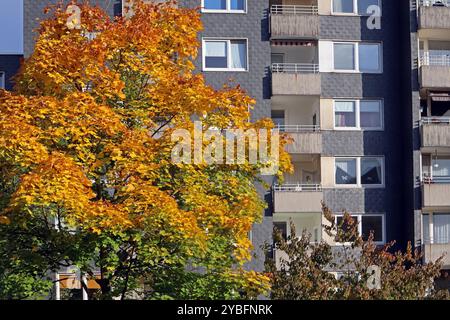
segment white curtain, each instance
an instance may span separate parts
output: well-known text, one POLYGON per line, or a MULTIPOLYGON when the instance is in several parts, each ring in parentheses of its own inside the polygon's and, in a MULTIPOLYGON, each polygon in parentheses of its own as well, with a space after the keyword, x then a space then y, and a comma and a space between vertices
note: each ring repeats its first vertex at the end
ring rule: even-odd
POLYGON ((226 57, 226 50, 227 46, 225 41, 207 41, 206 44, 205 56, 210 57, 226 57))
POLYGON ((435 214, 433 215, 433 219, 434 229, 433 227, 434 235, 434 243, 450 243, 450 214, 435 214))
POLYGON ((446 159, 433 159, 432 164, 433 162, 433 176, 440 177, 449 177, 450 175, 450 160, 446 159))
POLYGON ((352 127, 356 126, 355 107, 355 102, 353 101, 336 101, 335 104, 335 125, 338 127, 352 127))
POLYGON ((231 44, 231 67, 235 69, 246 69, 247 67, 247 54, 246 45, 245 41, 232 41, 231 44))
POLYGON ((334 12, 345 13, 353 13, 353 0, 333 0, 333 8, 334 12))

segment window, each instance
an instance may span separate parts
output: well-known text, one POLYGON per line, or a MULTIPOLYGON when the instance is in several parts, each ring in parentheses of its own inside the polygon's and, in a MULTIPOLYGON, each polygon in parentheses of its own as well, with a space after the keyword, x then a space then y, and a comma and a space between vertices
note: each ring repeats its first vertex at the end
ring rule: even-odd
POLYGON ((381 0, 333 0, 333 14, 358 15, 364 16, 369 15, 372 13, 368 13, 368 8, 373 5, 375 5, 381 8, 381 0))
MULTIPOLYGON (((438 158, 433 158, 432 161, 432 167, 433 177, 436 178, 446 178, 450 177, 450 158, 442 157, 438 158)), ((440 179, 435 179, 438 180, 440 179)))
POLYGON ((337 70, 354 70, 355 68, 355 44, 349 44, 339 43, 334 45, 334 68, 337 70))
POLYGON ((377 158, 361 158, 361 185, 382 185, 382 163, 381 159, 377 158))
MULTIPOLYGON (((373 232, 373 237, 374 235, 373 241, 378 244, 382 244, 385 243, 384 228, 385 230, 384 215, 382 214, 360 214, 356 215, 352 215, 352 219, 355 219, 358 224, 358 232, 365 241, 367 241, 371 232, 373 232)), ((342 220, 342 216, 336 216, 336 223, 340 224, 342 220)))
POLYGON ((360 127, 364 129, 383 129, 382 110, 382 105, 381 101, 360 101, 360 127))
POLYGON ((0 71, 0 89, 5 89, 5 73, 0 71))
POLYGON ((379 44, 368 44, 361 43, 359 46, 359 67, 360 71, 367 72, 378 72, 380 68, 379 44))
POLYGON ((337 71, 351 72, 378 73, 382 73, 381 52, 381 44, 377 43, 355 43, 348 42, 344 43, 334 43, 334 47, 333 51, 334 57, 334 70, 337 71))
POLYGON ((206 71, 247 71, 247 40, 204 40, 203 47, 203 69, 206 71))
POLYGON ((246 10, 246 0, 202 0, 202 11, 207 12, 245 12, 246 10))
POLYGON ((356 127, 356 102, 354 101, 335 101, 335 127, 356 127))
POLYGON ((354 0, 334 0, 333 3, 333 12, 336 13, 354 13, 354 0))
POLYGON ((336 184, 341 185, 353 185, 357 183, 356 174, 357 176, 356 170, 356 166, 357 162, 356 159, 336 159, 336 184))
POLYGON ((348 158, 335 158, 335 184, 338 186, 351 186, 356 187, 360 186, 369 187, 384 187, 384 158, 380 157, 350 157, 348 158))
POLYGON ((334 100, 334 119, 335 129, 348 130, 383 130, 383 115, 382 100, 334 100))
POLYGON ((439 244, 446 244, 450 243, 450 213, 435 213, 431 214, 423 214, 423 239, 424 243, 439 244))

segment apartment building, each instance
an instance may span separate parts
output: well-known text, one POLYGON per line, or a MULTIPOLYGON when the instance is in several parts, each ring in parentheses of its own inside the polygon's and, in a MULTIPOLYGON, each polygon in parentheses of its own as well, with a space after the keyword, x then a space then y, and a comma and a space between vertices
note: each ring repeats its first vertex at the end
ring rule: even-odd
POLYGON ((425 262, 434 260, 443 254, 447 253, 444 262, 444 269, 450 269, 450 120, 450 0, 423 0, 410 2, 409 23, 411 60, 409 65, 410 81, 408 88, 409 94, 409 132, 412 149, 409 151, 413 159, 410 170, 413 174, 413 179, 408 189, 408 198, 407 203, 411 205, 410 211, 414 216, 414 237, 416 245, 422 247, 425 262))
MULTIPOLYGON (((344 209, 353 214, 358 221, 361 234, 365 237, 374 230, 376 243, 382 244, 395 239, 401 248, 409 241, 424 250, 426 262, 432 260, 444 252, 450 252, 450 86, 450 1, 376 0, 178 0, 180 6, 200 8, 204 29, 199 36, 201 47, 196 63, 197 71, 203 73, 208 83, 217 88, 228 82, 240 84, 256 101, 251 120, 271 117, 280 131, 289 133, 295 141, 288 147, 295 170, 280 183, 271 177, 265 177, 273 188, 259 191, 269 204, 263 215, 263 222, 255 225, 250 235, 255 249, 255 257, 248 268, 260 271, 264 268, 265 253, 261 248, 264 243, 271 243, 274 225, 289 235, 288 223, 291 219, 299 230, 307 229, 315 242, 325 238, 322 228, 321 200, 339 215, 344 209)), ((10 76, 16 72, 21 57, 32 54, 35 34, 31 31, 37 26, 36 17, 42 17, 43 7, 57 0, 2 0, 0 12, 0 84, 11 89, 10 76), (2 7, 7 7, 15 12, 5 13, 2 7), (20 18, 8 23, 10 15, 20 18)), ((112 16, 121 14, 123 3, 119 0, 97 0, 112 16)), ((450 268, 450 258, 446 258, 445 269, 450 268)), ((277 260, 281 253, 274 251, 277 260)))

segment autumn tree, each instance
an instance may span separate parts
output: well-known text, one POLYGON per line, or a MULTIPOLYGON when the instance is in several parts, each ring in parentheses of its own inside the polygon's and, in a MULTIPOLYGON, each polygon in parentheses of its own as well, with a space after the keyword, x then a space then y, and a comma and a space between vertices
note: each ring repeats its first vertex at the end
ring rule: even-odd
MULTIPOLYGON (((193 71, 198 48, 197 34, 202 28, 197 10, 176 8, 172 2, 148 5, 136 0, 132 18, 118 17, 113 20, 99 8, 85 2, 77 4, 81 11, 80 21, 73 20, 62 5, 49 8, 50 18, 41 22, 34 53, 24 64, 17 78, 15 92, 0 91, 0 254, 0 297, 22 298, 45 291, 51 283, 49 275, 62 267, 75 266, 101 286, 97 299, 128 298, 134 292, 141 298, 252 298, 267 291, 269 279, 263 274, 245 270, 243 266, 251 257, 252 245, 247 236, 253 224, 260 221, 264 205, 255 187, 260 171, 274 163, 260 161, 253 163, 247 158, 241 163, 174 163, 171 155, 177 142, 171 136, 180 129, 193 133, 195 119, 202 119, 202 131, 213 128, 220 133, 227 129, 271 129, 273 125, 267 118, 250 124, 249 109, 256 103, 239 87, 226 86, 218 91, 206 84, 202 75, 193 71), (22 274, 27 274, 27 288, 18 287, 22 274)), ((290 168, 288 156, 282 149, 287 140, 281 136, 278 176, 290 168)))
POLYGON ((280 255, 280 261, 276 262, 272 259, 268 259, 266 264, 271 276, 271 294, 273 299, 294 300, 378 300, 442 299, 450 297, 448 291, 439 291, 434 289, 434 279, 439 276, 442 263, 440 258, 434 263, 423 264, 420 252, 408 244, 405 252, 392 250, 395 242, 391 242, 381 246, 375 244, 373 240, 373 232, 365 241, 358 232, 358 221, 345 211, 342 219, 336 220, 330 209, 323 205, 323 214, 327 222, 323 226, 325 233, 331 241, 322 240, 318 243, 311 242, 311 235, 305 231, 297 236, 294 224, 291 222, 291 232, 288 238, 284 239, 278 229, 274 231, 275 250, 283 251, 286 255, 280 255))

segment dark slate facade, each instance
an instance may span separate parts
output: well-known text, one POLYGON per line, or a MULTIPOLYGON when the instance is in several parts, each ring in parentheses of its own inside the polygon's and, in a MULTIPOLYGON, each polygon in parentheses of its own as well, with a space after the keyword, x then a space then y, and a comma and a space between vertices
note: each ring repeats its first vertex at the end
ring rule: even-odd
POLYGON ((0 72, 4 72, 5 74, 5 89, 8 90, 12 90, 14 83, 14 82, 13 78, 19 69, 21 61, 23 57, 22 55, 0 55, 0 72))
POLYGON ((383 57, 383 74, 364 74, 321 73, 322 87, 322 98, 341 98, 382 99, 384 103, 384 131, 323 131, 323 156, 385 156, 385 189, 362 188, 356 189, 329 189, 324 191, 324 201, 332 209, 339 212, 345 208, 348 212, 363 213, 385 213, 386 229, 386 241, 397 240, 400 244, 405 242, 405 224, 404 209, 405 189, 411 180, 411 176, 405 176, 406 172, 402 172, 404 160, 403 112, 404 104, 401 94, 403 76, 400 62, 404 59, 401 42, 402 36, 399 21, 402 1, 382 0, 381 30, 370 30, 367 26, 367 17, 343 16, 320 16, 320 40, 374 41, 382 43, 383 57))

